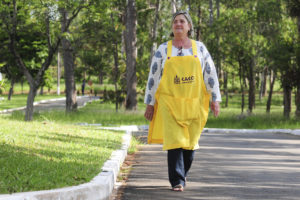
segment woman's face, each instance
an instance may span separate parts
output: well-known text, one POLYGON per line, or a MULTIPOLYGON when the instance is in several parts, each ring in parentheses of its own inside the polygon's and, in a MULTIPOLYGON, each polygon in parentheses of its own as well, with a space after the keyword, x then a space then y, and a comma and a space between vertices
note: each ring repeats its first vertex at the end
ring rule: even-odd
POLYGON ((174 36, 179 35, 184 35, 188 36, 188 32, 190 29, 190 25, 187 20, 185 16, 181 14, 179 15, 177 15, 174 20, 172 25, 172 29, 174 36))

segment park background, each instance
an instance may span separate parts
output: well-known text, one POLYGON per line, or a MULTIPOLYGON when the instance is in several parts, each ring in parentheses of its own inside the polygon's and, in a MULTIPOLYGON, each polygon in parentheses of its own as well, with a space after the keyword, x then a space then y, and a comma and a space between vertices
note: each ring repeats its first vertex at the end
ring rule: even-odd
POLYGON ((54 188, 69 185, 76 185, 90 180, 99 170, 112 151, 120 146, 122 134, 106 131, 100 132, 92 127, 77 127, 77 123, 100 124, 107 126, 115 126, 129 124, 143 125, 149 123, 142 117, 145 107, 143 99, 152 57, 158 45, 170 40, 172 14, 177 10, 188 10, 193 20, 195 32, 194 39, 203 41, 214 60, 217 70, 222 94, 221 113, 217 119, 210 113, 207 127, 220 128, 250 128, 254 129, 283 128, 295 129, 300 127, 299 119, 300 115, 300 5, 299 0, 265 0, 238 1, 206 0, 199 1, 185 0, 130 0, 126 1, 118 0, 103 1, 73 0, 64 1, 48 0, 2 0, 0 10, 0 70, 2 77, 0 84, 0 110, 26 106, 26 111, 0 116, 1 173, 0 192, 5 193, 54 188), (34 112, 34 101, 66 96, 66 111, 34 112), (85 91, 87 95, 100 96, 100 100, 92 103, 81 109, 77 108, 76 97, 81 95, 81 86, 83 79, 87 80, 85 91), (104 152, 100 157, 96 152, 104 152), (88 85, 89 79, 94 84, 88 85))

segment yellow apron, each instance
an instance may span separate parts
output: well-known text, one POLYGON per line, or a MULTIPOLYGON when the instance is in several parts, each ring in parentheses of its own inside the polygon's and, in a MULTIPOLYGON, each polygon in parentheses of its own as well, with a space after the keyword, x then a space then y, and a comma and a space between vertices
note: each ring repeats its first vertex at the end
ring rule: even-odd
POLYGON ((197 57, 196 42, 192 39, 192 44, 193 56, 179 56, 171 57, 172 53, 172 41, 168 41, 167 54, 167 59, 165 63, 163 75, 155 95, 156 102, 154 106, 154 113, 152 121, 150 123, 148 135, 148 144, 154 143, 163 144, 163 150, 181 148, 189 150, 193 150, 199 148, 198 141, 200 138, 201 133, 206 123, 208 115, 210 94, 208 94, 204 83, 201 65, 199 60, 197 57))

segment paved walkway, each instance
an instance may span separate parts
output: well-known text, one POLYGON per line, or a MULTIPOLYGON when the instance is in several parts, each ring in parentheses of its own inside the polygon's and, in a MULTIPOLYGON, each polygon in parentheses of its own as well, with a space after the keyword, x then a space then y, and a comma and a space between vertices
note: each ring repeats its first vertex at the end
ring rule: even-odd
MULTIPOLYGON (((34 110, 37 111, 43 110, 58 109, 63 109, 63 111, 66 107, 66 100, 64 99, 60 99, 62 100, 50 101, 43 103, 41 103, 37 105, 34 106, 34 110)), ((87 102, 97 99, 99 99, 99 97, 90 96, 92 97, 86 96, 77 96, 77 103, 78 107, 80 107, 84 106, 87 102)))
MULTIPOLYGON (((43 100, 35 103, 34 108, 34 112, 35 112, 54 109, 57 110, 63 109, 63 111, 66 107, 66 102, 65 98, 60 98, 58 99, 43 100)), ((77 103, 78 107, 86 106, 85 105, 86 103, 94 100, 99 99, 99 97, 91 96, 77 96, 77 103)), ((0 111, 0 113, 10 113, 17 110, 25 111, 26 107, 25 105, 24 107, 11 109, 3 111, 0 111)))
POLYGON ((244 200, 248 199, 263 200, 275 200, 279 199, 294 200, 300 200, 300 137, 288 134, 262 133, 244 134, 246 133, 205 133, 201 136, 200 143, 201 148, 195 152, 195 159, 189 174, 187 185, 184 192, 174 192, 170 190, 167 171, 166 152, 161 150, 161 145, 144 145, 138 152, 121 199, 126 200, 151 200, 156 199, 163 200, 186 199, 221 200, 244 200))

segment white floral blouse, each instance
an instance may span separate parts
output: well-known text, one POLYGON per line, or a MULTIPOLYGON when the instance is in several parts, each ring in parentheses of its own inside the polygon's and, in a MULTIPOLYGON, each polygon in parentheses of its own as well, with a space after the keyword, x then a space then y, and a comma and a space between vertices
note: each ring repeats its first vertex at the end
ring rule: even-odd
MULTIPOLYGON (((163 72, 163 70, 167 55, 167 41, 166 43, 161 44, 155 53, 152 59, 150 72, 149 73, 147 85, 145 95, 144 102, 145 104, 154 105, 155 103, 155 94, 161 79, 163 72)), ((201 63, 204 80, 206 87, 207 91, 212 95, 212 101, 221 101, 221 96, 219 88, 219 84, 215 66, 211 57, 206 47, 202 42, 196 41, 197 51, 198 57, 201 63)), ((193 55, 192 48, 180 50, 172 45, 172 56, 184 56, 193 55)))

